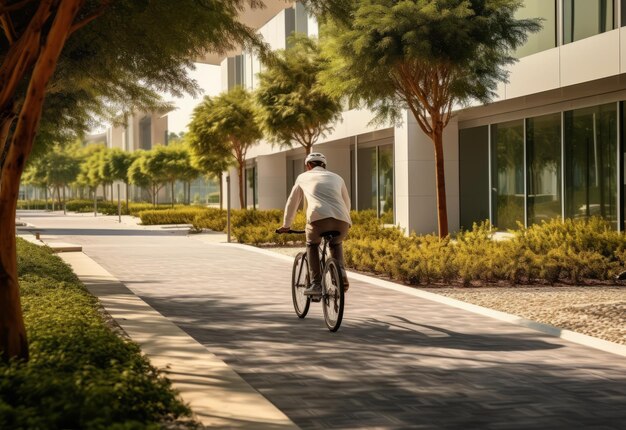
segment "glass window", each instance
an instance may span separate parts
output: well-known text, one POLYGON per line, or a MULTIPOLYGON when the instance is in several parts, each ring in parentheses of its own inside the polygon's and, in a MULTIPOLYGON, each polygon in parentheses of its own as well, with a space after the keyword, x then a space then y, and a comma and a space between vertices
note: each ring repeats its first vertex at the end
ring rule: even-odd
POLYGON ((617 105, 613 103, 595 107, 565 112, 564 116, 566 197, 565 202, 566 216, 570 218, 585 218, 591 216, 601 216, 614 222, 617 228, 617 105))
POLYGON ((563 43, 569 43, 614 29, 614 19, 613 0, 564 0, 563 7, 563 43))
POLYGON ((393 201, 393 145, 378 146, 378 214, 382 219, 384 223, 394 224, 393 201))
POLYGON ((492 143, 491 147, 492 155, 492 222, 499 230, 516 229, 518 222, 524 223, 524 127, 523 119, 504 123, 492 125, 491 134, 492 143))
POLYGON ((539 52, 556 47, 556 37, 557 33, 556 26, 556 0, 526 0, 523 5, 516 13, 516 19, 531 19, 540 18, 542 27, 538 32, 529 34, 526 43, 522 46, 518 48, 514 55, 516 59, 539 52))
POLYGON ((245 181, 246 185, 245 194, 245 204, 248 209, 256 209, 258 202, 257 182, 257 178, 256 167, 253 167, 245 169, 245 181))
POLYGON ((460 224, 462 229, 471 229, 474 223, 489 219, 489 146, 488 142, 489 138, 488 126, 459 130, 459 147, 460 207, 460 224))
POLYGON ((385 223, 394 223, 393 204, 393 165, 394 161, 393 154, 393 144, 358 149, 357 156, 357 161, 358 165, 357 174, 358 180, 355 185, 358 198, 358 206, 354 209, 361 210, 375 210, 378 216, 382 218, 385 223))
POLYGON ((359 148, 357 153, 358 163, 358 169, 357 173, 358 179, 358 210, 377 209, 377 177, 376 172, 377 170, 376 147, 370 147, 368 148, 359 148))
POLYGON ((139 148, 142 149, 148 150, 152 148, 151 127, 151 117, 146 116, 139 121, 139 148))
POLYGON ((561 114, 557 113, 528 119, 526 128, 527 188, 528 197, 527 201, 528 225, 538 223, 562 216, 561 191, 561 114))

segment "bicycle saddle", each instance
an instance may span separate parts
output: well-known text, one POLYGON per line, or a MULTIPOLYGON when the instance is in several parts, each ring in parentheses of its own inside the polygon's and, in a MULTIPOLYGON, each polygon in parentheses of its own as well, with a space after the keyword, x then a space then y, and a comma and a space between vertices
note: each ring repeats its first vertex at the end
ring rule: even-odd
POLYGON ((320 237, 328 237, 332 239, 332 238, 340 236, 341 233, 338 231, 328 231, 321 234, 320 233, 320 237))

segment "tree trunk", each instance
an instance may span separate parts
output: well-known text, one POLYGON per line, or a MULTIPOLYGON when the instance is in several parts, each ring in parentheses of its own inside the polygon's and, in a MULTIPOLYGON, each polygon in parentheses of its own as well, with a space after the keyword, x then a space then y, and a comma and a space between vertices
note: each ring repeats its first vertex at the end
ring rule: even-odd
POLYGON ((238 165, 239 191, 239 195, 240 205, 241 209, 248 209, 245 207, 244 190, 244 166, 245 160, 241 161, 238 161, 238 165))
POLYGON ((9 358, 16 357, 27 360, 29 355, 26 333, 22 314, 17 273, 15 222, 17 199, 17 190, 19 186, 20 170, 16 164, 9 162, 3 171, 3 184, 0 190, 0 317, 0 349, 2 353, 2 359, 6 362, 9 358))
POLYGON ((435 148, 436 176, 437 200, 438 225, 439 237, 442 238, 448 236, 448 228, 447 207, 445 181, 444 161, 443 140, 443 124, 437 124, 433 130, 433 141, 435 148))
MULTIPOLYGON (((21 176, 27 159, 31 152, 41 116, 47 85, 56 67, 59 56, 70 32, 73 21, 84 0, 62 0, 59 5, 44 45, 38 57, 33 70, 5 163, 0 174, 0 328, 0 348, 4 360, 14 357, 28 359, 29 353, 19 295, 17 272, 15 225, 16 208, 21 176)), ((37 12, 46 16, 52 2, 42 1, 37 12)), ((2 88, 3 98, 14 99, 14 93, 8 86, 2 88)), ((41 38, 41 27, 39 27, 29 37, 41 38)), ((23 74, 17 78, 23 78, 27 70, 23 74)), ((43 18, 41 26, 46 22, 43 18)))

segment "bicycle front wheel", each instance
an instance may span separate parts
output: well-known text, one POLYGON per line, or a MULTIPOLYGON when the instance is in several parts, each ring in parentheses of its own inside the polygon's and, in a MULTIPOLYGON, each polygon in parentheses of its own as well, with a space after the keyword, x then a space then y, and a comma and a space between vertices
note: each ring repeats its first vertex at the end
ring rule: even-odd
POLYGON ((326 262, 322 280, 322 286, 323 290, 322 299, 324 316, 327 327, 330 331, 335 332, 339 329, 343 317, 344 307, 344 284, 339 263, 336 259, 330 257, 326 262))
POLYGON ((307 258, 306 253, 302 252, 295 257, 292 273, 292 298, 295 311, 299 318, 304 318, 308 312, 310 305, 310 297, 304 294, 304 290, 308 287, 310 278, 307 258))

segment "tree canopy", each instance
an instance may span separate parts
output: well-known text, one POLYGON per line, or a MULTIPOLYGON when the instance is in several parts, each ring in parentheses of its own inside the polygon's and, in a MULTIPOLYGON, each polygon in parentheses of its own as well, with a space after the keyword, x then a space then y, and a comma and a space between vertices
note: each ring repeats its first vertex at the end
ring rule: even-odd
POLYGON ((443 132, 452 117, 453 108, 473 101, 488 102, 495 94, 497 84, 507 78, 505 66, 515 61, 510 53, 525 41, 528 32, 540 29, 537 20, 517 20, 514 14, 523 2, 516 0, 346 0, 351 10, 349 18, 329 19, 324 31, 324 53, 329 60, 329 66, 323 73, 327 90, 338 97, 347 97, 352 105, 363 105, 374 111, 378 122, 399 121, 405 108, 412 113, 424 133, 433 141, 435 153, 439 235, 444 238, 448 233, 443 147, 443 132))
POLYGON ((334 123, 339 119, 342 108, 339 97, 330 95, 324 88, 320 79, 321 73, 328 64, 321 55, 317 40, 309 38, 304 35, 293 35, 289 41, 290 46, 286 50, 278 51, 275 58, 268 63, 264 71, 259 74, 260 84, 256 92, 256 98, 260 107, 258 115, 259 121, 266 136, 281 145, 290 147, 295 143, 300 144, 309 155, 312 146, 320 137, 333 130, 334 123))
POLYGON ((194 109, 192 120, 189 125, 189 143, 199 161, 207 167, 219 166, 232 161, 236 161, 238 169, 240 206, 244 209, 244 171, 247 151, 261 139, 262 133, 256 121, 257 111, 251 94, 242 87, 236 87, 215 97, 207 97, 194 109))

